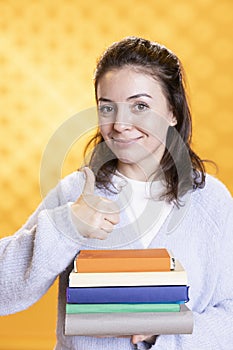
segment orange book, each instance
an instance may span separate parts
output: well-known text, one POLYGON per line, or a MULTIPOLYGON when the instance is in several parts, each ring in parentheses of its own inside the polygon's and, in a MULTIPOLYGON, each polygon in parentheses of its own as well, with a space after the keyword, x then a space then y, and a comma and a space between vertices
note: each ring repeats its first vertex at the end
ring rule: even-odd
POLYGON ((117 250, 81 250, 77 256, 74 262, 74 269, 76 272, 83 273, 92 272, 96 273, 103 272, 137 272, 168 271, 175 268, 174 263, 175 259, 171 255, 167 249, 163 248, 157 248, 155 249, 117 250))

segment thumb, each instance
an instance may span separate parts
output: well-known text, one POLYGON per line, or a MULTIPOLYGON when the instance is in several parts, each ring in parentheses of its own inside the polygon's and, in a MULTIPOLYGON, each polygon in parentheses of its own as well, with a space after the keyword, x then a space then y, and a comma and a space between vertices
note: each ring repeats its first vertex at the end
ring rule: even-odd
POLYGON ((94 194, 95 180, 95 176, 93 172, 90 168, 86 167, 83 170, 84 173, 86 178, 82 194, 86 195, 89 194, 94 194))

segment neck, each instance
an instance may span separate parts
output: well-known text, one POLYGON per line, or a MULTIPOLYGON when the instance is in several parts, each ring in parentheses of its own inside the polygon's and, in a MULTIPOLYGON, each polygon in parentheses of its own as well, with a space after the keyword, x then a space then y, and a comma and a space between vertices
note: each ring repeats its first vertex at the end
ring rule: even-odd
POLYGON ((125 176, 134 180, 146 182, 148 181, 152 181, 156 175, 156 171, 157 172, 159 168, 159 164, 154 162, 155 163, 150 163, 149 166, 145 166, 145 164, 141 164, 144 162, 136 163, 125 163, 118 160, 117 170, 125 176))

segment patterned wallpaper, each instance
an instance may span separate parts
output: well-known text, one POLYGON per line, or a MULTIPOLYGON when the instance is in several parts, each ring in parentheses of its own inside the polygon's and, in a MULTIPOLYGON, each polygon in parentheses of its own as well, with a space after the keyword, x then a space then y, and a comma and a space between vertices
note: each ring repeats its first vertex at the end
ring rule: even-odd
MULTIPOLYGON (((56 132, 71 116, 94 106, 94 99, 92 79, 96 59, 109 44, 128 35, 139 35, 165 44, 180 57, 186 70, 189 92, 194 120, 194 147, 202 158, 213 159, 219 166, 218 177, 223 180, 233 194, 233 165, 232 160, 233 140, 233 91, 232 87, 233 75, 233 2, 229 0, 198 0, 194 1, 178 0, 131 0, 125 1, 87 0, 0 0, 0 155, 1 159, 0 186, 1 199, 0 204, 0 233, 1 237, 11 234, 22 225, 41 200, 40 171, 42 157, 50 139, 56 132)), ((49 293, 38 303, 27 311, 0 320, 0 350, 17 349, 51 349, 51 344, 54 340, 54 327, 56 315, 56 284, 49 293), (46 313, 49 307, 50 312, 47 318, 46 313), (13 326, 15 336, 11 337, 13 326)), ((73 147, 65 156, 60 176, 75 170, 81 162, 81 147, 73 147)), ((89 122, 84 117, 82 126, 89 122)), ((77 127, 77 135, 81 134, 77 127)))

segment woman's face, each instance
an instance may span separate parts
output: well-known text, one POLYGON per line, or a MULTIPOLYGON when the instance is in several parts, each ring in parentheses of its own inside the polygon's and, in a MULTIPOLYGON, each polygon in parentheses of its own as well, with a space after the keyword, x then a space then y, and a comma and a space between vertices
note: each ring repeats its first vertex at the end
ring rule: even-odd
POLYGON ((176 121, 169 107, 166 99, 159 82, 155 80, 152 76, 139 71, 131 67, 123 67, 123 68, 111 70, 104 74, 100 79, 97 86, 97 96, 99 123, 100 130, 103 137, 108 146, 119 160, 118 168, 124 166, 131 164, 141 164, 144 166, 150 166, 152 160, 159 162, 164 152, 167 130, 170 125, 175 125, 176 121))

